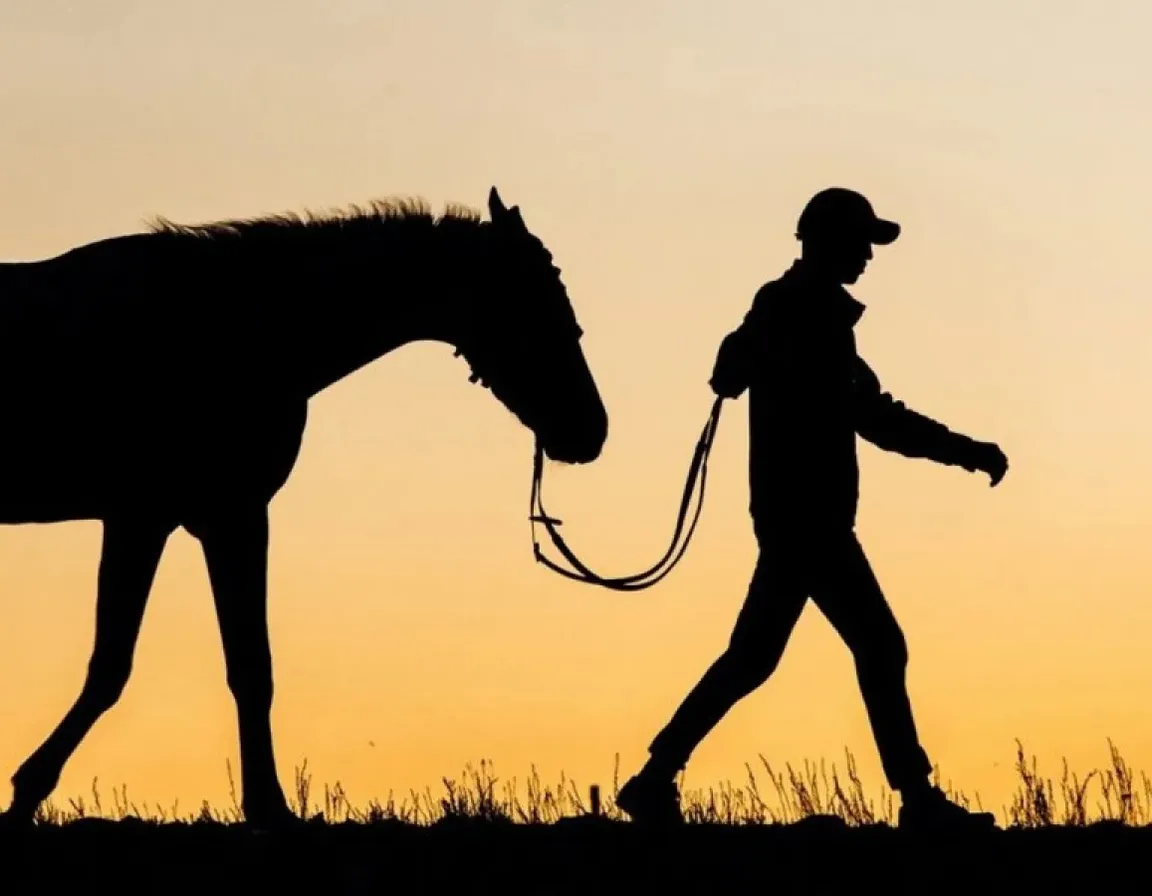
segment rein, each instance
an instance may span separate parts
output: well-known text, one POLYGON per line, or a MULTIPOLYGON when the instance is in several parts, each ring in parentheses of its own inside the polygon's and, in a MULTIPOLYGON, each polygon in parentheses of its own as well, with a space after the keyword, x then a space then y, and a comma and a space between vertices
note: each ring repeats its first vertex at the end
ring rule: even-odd
POLYGON ((707 473, 707 466, 719 421, 723 398, 716 398, 698 441, 688 473, 671 543, 665 555, 650 568, 632 575, 611 578, 598 575, 576 557, 557 530, 563 521, 547 515, 542 502, 542 485, 544 462, 543 447, 537 438, 533 467, 530 512, 533 552, 536 560, 553 571, 569 579, 618 591, 638 591, 655 585, 671 572, 684 555, 694 532, 702 510, 707 473), (537 536, 537 524, 542 525, 552 543, 572 568, 566 568, 544 556, 537 536), (683 529, 688 518, 691 499, 698 483, 699 491, 696 507, 686 534, 683 529), (684 532, 683 543, 676 547, 684 532))

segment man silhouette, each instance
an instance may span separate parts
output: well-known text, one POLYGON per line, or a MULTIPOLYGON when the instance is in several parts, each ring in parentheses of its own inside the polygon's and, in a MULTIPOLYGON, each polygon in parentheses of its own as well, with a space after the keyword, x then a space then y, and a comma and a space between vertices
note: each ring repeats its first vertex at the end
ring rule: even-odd
POLYGON ((802 211, 795 234, 802 245, 801 257, 779 278, 761 287, 741 325, 721 342, 710 384, 719 397, 736 398, 748 389, 750 420, 750 508, 760 552, 746 597, 725 653, 711 666, 652 743, 648 763, 618 792, 617 805, 639 822, 682 821, 674 778, 702 739, 736 703, 764 683, 776 668, 806 601, 810 596, 849 647, 886 778, 901 797, 899 825, 995 825, 991 813, 970 813, 930 783, 931 764, 919 742, 904 678, 908 656, 905 641, 855 533, 858 490, 857 434, 883 449, 989 474, 993 487, 1005 476, 1008 460, 996 444, 973 440, 911 410, 882 390, 877 376, 857 354, 853 329, 864 309, 843 287, 856 282, 873 256, 872 245, 890 245, 900 234, 900 225, 877 217, 870 202, 856 191, 832 187, 816 194, 802 211))

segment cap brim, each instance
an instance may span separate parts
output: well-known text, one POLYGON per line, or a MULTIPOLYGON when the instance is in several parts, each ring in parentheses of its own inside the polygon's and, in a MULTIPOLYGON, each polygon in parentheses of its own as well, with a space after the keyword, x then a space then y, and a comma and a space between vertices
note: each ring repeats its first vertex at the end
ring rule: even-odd
POLYGON ((882 245, 888 245, 894 242, 900 234, 901 230, 900 225, 892 221, 881 219, 876 219, 872 224, 870 229, 871 233, 870 239, 873 244, 882 245))

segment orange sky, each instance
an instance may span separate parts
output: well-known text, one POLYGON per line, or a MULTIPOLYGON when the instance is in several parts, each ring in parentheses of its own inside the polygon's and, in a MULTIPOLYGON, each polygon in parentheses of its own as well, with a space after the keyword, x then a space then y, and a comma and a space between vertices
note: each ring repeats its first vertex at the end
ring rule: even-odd
MULTIPOLYGON (((719 338, 738 323, 757 287, 792 261, 794 216, 812 191, 835 182, 860 189, 905 229, 853 290, 869 308, 857 331, 861 349, 896 397, 964 432, 1002 443, 1013 465, 1004 484, 862 447, 861 535, 910 641, 910 689, 926 745, 948 778, 997 807, 1009 798, 1016 736, 1055 774, 1062 756, 1081 769, 1105 761, 1109 736, 1136 766, 1152 770, 1149 568, 1144 536, 1152 530, 1152 432, 1145 409, 1152 385, 1145 270, 1152 96, 1144 45, 1152 14, 1142 2, 831 3, 447 0, 163 4, 22 0, 0 6, 0 258, 33 259, 140 226, 154 213, 185 221, 341 204, 394 193, 482 205, 493 182, 555 254, 586 332, 586 350, 612 416, 604 458, 589 468, 550 472, 548 499, 578 553, 609 574, 647 567, 667 541, 686 465, 711 399, 706 382, 719 338)), ((486 756, 506 778, 529 771, 609 782, 616 751, 627 773, 643 761, 647 742, 727 639, 755 554, 746 513, 746 403, 725 408, 699 534, 680 569, 654 590, 625 596, 571 584, 532 564, 525 515, 532 441, 445 349, 419 345, 379 361, 316 399, 297 471, 273 505, 271 616, 277 685, 274 725, 284 783, 305 755, 319 779, 344 781, 355 800, 431 784, 486 756)), ((236 730, 203 563, 190 537, 177 533, 161 566, 129 688, 68 765, 58 796, 87 792, 94 775, 150 801, 226 799, 225 757, 236 763, 236 730)), ((99 526, 8 527, 0 540, 0 781, 50 730, 80 688, 90 646, 99 526)), ((738 777, 759 752, 777 764, 856 753, 867 787, 883 784, 847 651, 810 607, 772 683, 734 709, 689 765, 689 786, 738 777)))

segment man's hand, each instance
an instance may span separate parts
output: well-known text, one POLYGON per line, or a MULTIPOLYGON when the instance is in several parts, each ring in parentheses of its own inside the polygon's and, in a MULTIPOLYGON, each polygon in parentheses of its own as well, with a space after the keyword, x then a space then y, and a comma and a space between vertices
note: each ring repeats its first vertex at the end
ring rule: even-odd
POLYGON ((982 442, 976 442, 968 458, 964 464, 965 468, 972 472, 979 470, 987 473, 990 477, 990 486, 995 487, 1005 477, 1008 467, 1008 458, 996 443, 982 442))
POLYGON ((747 334, 740 329, 725 337, 718 351, 709 385, 719 397, 727 399, 737 399, 748 386, 748 361, 747 334))
POLYGON ((722 372, 718 371, 709 381, 709 385, 717 396, 727 399, 734 399, 739 398, 744 391, 746 387, 745 383, 739 379, 725 378, 722 372))

